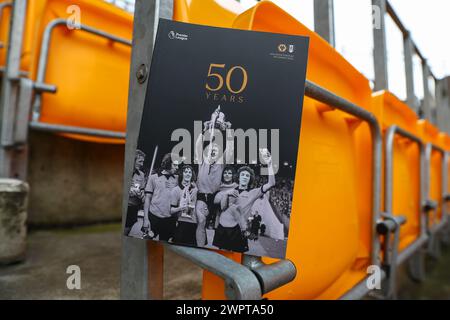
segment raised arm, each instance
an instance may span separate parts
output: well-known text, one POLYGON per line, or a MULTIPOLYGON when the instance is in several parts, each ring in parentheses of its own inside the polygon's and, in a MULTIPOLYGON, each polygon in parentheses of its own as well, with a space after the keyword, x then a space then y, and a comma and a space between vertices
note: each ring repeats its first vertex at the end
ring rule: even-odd
POLYGON ((272 158, 269 151, 267 149, 264 149, 260 150, 263 162, 265 162, 266 165, 267 163, 268 177, 268 181, 264 186, 263 184, 262 188, 263 193, 265 193, 275 186, 276 183, 274 171, 272 162, 272 158))
POLYGON ((202 161, 203 157, 202 152, 203 154, 203 133, 201 134, 199 134, 196 140, 195 147, 195 158, 198 164, 200 164, 204 161, 202 161))

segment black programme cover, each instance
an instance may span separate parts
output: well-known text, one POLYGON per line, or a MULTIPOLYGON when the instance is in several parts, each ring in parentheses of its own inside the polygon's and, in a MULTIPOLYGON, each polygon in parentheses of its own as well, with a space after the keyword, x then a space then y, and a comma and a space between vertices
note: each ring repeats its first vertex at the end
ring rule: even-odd
POLYGON ((276 258, 285 258, 292 204, 297 162, 309 40, 305 37, 210 27, 176 22, 160 19, 135 158, 135 168, 130 189, 125 235, 138 238, 164 241, 181 245, 218 249, 276 258))

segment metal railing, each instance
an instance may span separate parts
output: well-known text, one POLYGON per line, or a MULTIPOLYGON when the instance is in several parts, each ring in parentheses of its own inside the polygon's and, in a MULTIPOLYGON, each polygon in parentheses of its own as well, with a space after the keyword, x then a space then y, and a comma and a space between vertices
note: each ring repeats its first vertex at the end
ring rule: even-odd
MULTIPOLYGON (((428 143, 426 146, 426 152, 425 150, 427 167, 426 166, 427 178, 425 184, 426 196, 426 200, 430 209, 434 214, 434 220, 436 221, 438 218, 437 213, 437 209, 440 205, 444 203, 447 192, 447 187, 446 183, 447 179, 448 169, 446 161, 447 159, 446 155, 447 153, 444 149, 432 143, 428 143), (441 173, 441 193, 440 198, 436 200, 430 199, 431 166, 432 164, 432 155, 433 151, 439 153, 441 158, 441 173)), ((447 222, 447 216, 445 213, 445 206, 442 205, 441 208, 442 212, 441 217, 441 223, 435 225, 431 228, 429 230, 431 234, 435 234, 441 230, 447 222)))
POLYGON ((427 223, 428 228, 427 230, 430 238, 428 244, 428 254, 433 258, 438 259, 440 256, 440 233, 444 230, 448 223, 449 218, 446 212, 446 207, 447 187, 446 183, 448 174, 447 152, 440 147, 432 143, 428 143, 425 150, 427 165, 426 169, 427 177, 425 184, 426 194, 426 199, 428 208, 427 223), (432 156, 433 152, 439 153, 441 158, 441 193, 438 200, 430 199, 431 166, 432 164, 432 156), (429 215, 432 211, 434 216, 433 222, 436 223, 430 227, 430 219, 429 215), (441 220, 438 224, 438 208, 441 207, 441 220))
POLYGON ((135 9, 135 0, 103 0, 106 2, 115 5, 115 6, 120 8, 131 13, 133 13, 135 9))
POLYGON ((323 103, 352 115, 368 123, 371 129, 373 158, 372 161, 372 231, 371 235, 372 241, 372 249, 371 256, 372 264, 379 265, 379 246, 378 237, 376 231, 376 225, 380 219, 381 185, 381 172, 382 150, 382 139, 380 127, 376 118, 372 113, 356 105, 307 80, 305 90, 305 96, 309 97, 323 103))

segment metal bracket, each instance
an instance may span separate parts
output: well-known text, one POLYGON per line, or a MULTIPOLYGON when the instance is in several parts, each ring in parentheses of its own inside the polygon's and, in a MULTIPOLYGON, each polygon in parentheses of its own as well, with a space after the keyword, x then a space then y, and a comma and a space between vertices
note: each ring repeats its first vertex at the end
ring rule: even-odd
POLYGON ((17 143, 17 138, 20 143, 23 137, 22 123, 18 123, 24 118, 23 105, 27 99, 28 94, 26 94, 27 88, 22 89, 21 85, 25 84, 21 79, 20 63, 21 59, 23 36, 27 6, 27 0, 15 0, 12 5, 6 66, 3 73, 2 86, 2 91, 0 101, 1 117, 0 173, 1 177, 17 178, 22 180, 26 180, 26 172, 27 150, 26 145, 17 143))
POLYGON ((450 156, 450 152, 445 152, 445 154, 442 168, 443 172, 443 182, 442 180, 443 186, 443 203, 442 214, 444 218, 445 218, 447 222, 447 226, 445 230, 444 229, 444 234, 442 240, 445 245, 450 245, 450 216, 448 210, 450 203, 450 194, 448 189, 449 179, 448 175, 449 175, 450 156))
POLYGON ((386 275, 386 284, 383 290, 383 297, 387 299, 395 299, 396 295, 397 267, 398 249, 401 225, 406 224, 406 218, 402 216, 393 216, 389 214, 384 214, 384 220, 379 221, 377 225, 377 230, 378 234, 383 235, 385 240, 383 253, 384 259, 382 265, 386 275))
POLYGON ((202 268, 207 270, 217 275, 225 280, 225 293, 228 299, 237 300, 260 300, 263 294, 260 283, 256 275, 246 267, 216 252, 210 250, 204 249, 186 247, 171 245, 165 245, 166 248, 189 260, 202 268))

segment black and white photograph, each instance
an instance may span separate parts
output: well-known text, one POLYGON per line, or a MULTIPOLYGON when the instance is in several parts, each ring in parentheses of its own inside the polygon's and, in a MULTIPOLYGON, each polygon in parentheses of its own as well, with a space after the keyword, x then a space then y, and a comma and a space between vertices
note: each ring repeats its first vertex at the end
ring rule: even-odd
POLYGON ((152 67, 135 155, 134 171, 131 180, 125 235, 148 240, 163 241, 173 244, 221 250, 275 258, 285 258, 288 239, 298 154, 308 43, 306 38, 272 34, 262 37, 262 33, 204 27, 173 22, 169 25, 161 20, 153 60, 159 63, 152 67))

